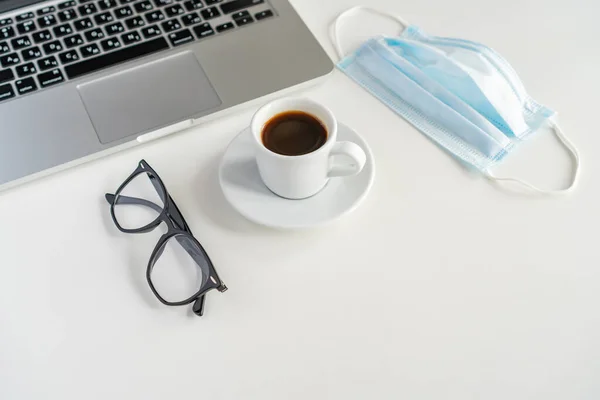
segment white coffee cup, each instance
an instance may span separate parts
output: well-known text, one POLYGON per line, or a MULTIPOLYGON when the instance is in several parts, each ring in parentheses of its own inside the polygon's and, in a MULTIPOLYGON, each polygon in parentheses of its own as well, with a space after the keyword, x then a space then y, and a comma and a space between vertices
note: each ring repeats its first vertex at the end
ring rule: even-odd
POLYGON ((326 107, 306 98, 284 98, 269 103, 260 108, 253 117, 251 124, 251 129, 256 149, 256 160, 261 178, 267 187, 274 193, 282 197, 290 199, 303 199, 317 194, 327 183, 329 179, 355 175, 361 172, 366 162, 366 155, 362 148, 353 142, 337 141, 338 125, 333 113, 326 107), (291 111, 300 111, 311 115, 320 121, 327 131, 327 140, 323 145, 314 151, 306 154, 294 156, 282 155, 269 150, 263 143, 262 135, 265 124, 277 115, 291 111))

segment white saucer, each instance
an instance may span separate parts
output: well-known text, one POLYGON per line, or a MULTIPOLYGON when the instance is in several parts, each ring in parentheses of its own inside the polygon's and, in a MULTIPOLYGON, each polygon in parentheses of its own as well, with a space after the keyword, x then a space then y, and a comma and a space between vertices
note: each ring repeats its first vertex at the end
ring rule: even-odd
POLYGON ((279 229, 295 229, 312 227, 332 221, 354 210, 367 195, 374 181, 375 167, 372 153, 368 145, 354 130, 339 122, 338 140, 356 142, 367 154, 367 160, 362 172, 355 176, 331 179, 323 190, 310 198, 299 200, 284 199, 271 192, 262 181, 256 164, 250 128, 244 129, 228 146, 219 167, 219 181, 225 197, 238 212, 255 223, 279 229))

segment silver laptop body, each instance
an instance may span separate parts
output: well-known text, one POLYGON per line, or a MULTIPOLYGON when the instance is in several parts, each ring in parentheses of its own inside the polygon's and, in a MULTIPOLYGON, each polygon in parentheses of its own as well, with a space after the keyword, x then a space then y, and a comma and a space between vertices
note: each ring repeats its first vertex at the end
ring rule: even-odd
POLYGON ((315 82, 332 71, 334 65, 287 0, 81 0, 42 2, 24 6, 28 0, 0 0, 0 82, 0 189, 169 134, 256 101, 264 101, 267 96, 315 82))

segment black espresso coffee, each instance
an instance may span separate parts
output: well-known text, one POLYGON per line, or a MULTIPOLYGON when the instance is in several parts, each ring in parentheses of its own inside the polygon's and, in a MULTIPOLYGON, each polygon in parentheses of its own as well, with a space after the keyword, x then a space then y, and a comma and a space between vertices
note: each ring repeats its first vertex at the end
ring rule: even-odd
POLYGON ((267 149, 279 154, 289 156, 297 156, 310 153, 318 149, 326 143, 327 139, 327 131, 324 125, 315 117, 307 113, 299 111, 289 111, 273 116, 264 126, 262 132, 262 142, 267 149))

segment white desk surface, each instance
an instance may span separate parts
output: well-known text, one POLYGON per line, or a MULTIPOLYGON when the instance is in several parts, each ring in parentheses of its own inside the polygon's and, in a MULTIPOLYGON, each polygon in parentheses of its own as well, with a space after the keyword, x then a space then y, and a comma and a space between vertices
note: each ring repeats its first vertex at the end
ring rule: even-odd
MULTIPOLYGON (((597 228, 600 223, 600 137, 597 106, 600 89, 600 6, 596 0, 418 1, 372 0, 368 4, 397 13, 434 34, 468 38, 488 44, 506 57, 519 73, 533 97, 559 111, 562 128, 581 149, 583 168, 579 189, 569 198, 545 198, 508 194, 466 171, 427 139, 337 70, 324 84, 304 94, 325 104, 343 121, 363 134, 376 156, 377 176, 371 194, 357 211, 329 227, 294 233, 272 231, 247 222, 226 204, 216 182, 215 168, 226 145, 249 121, 254 109, 0 193, 0 400, 133 399, 446 399, 551 400, 600 398, 600 260, 597 228), (102 194, 115 190, 143 157, 159 172, 199 240, 204 244, 230 291, 209 294, 204 318, 192 316, 188 307, 166 308, 153 297, 144 279, 147 259, 160 233, 124 235, 113 226, 102 194)), ((566 184, 571 170, 571 160, 550 133, 534 137, 502 169, 548 186, 566 184)), ((294 0, 294 5, 329 53, 334 55, 327 28, 334 16, 360 0, 294 0)), ((377 27, 377 20, 368 17, 348 23, 377 27)))

